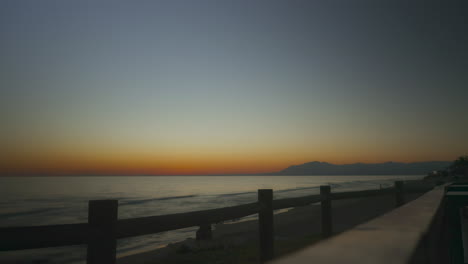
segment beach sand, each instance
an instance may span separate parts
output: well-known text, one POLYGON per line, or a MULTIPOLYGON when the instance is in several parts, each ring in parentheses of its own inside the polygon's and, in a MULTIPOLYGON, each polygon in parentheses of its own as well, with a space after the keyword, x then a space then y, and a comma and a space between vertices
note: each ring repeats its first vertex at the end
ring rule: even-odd
MULTIPOLYGON (((214 224, 213 239, 208 241, 198 241, 191 239, 169 245, 164 248, 119 258, 117 264, 188 263, 233 263, 258 263, 258 220, 251 220, 234 223, 214 224)), ((320 241, 321 224, 319 203, 295 208, 283 213, 275 214, 274 219, 275 255, 280 256, 294 251, 308 245, 320 241)), ((395 208, 395 195, 386 195, 373 197, 332 201, 332 211, 333 233, 337 234, 385 213, 395 208)), ((422 194, 406 194, 406 202, 408 202, 418 197, 422 194)))

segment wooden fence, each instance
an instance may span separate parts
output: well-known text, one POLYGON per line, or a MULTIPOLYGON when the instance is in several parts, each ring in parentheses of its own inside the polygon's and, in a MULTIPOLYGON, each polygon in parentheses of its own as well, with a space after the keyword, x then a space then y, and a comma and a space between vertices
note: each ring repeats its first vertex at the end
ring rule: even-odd
POLYGON ((273 200, 273 191, 269 189, 258 190, 258 202, 216 209, 166 215, 123 219, 117 219, 118 200, 99 200, 89 201, 88 223, 59 225, 16 227, 0 228, 0 251, 4 251, 87 244, 87 264, 114 264, 116 260, 116 240, 118 239, 151 234, 184 228, 198 226, 197 239, 206 239, 211 237, 211 224, 258 214, 259 222, 259 251, 261 263, 274 258, 273 211, 275 210, 307 205, 321 201, 322 235, 326 239, 333 233, 331 200, 359 198, 391 194, 395 195, 395 207, 401 206, 404 202, 404 194, 429 191, 432 187, 416 187, 404 186, 402 181, 396 181, 394 187, 375 190, 367 190, 336 193, 332 193, 330 186, 320 186, 320 195, 313 195, 301 197, 273 200))
MULTIPOLYGON (((461 242, 454 246, 453 241, 457 238, 461 241, 461 236, 459 230, 452 234, 447 230, 453 229, 454 224, 449 222, 451 218, 447 218, 447 208, 446 191, 443 186, 439 186, 421 196, 417 199, 372 220, 362 224, 322 242, 305 248, 293 254, 274 260, 269 264, 306 264, 310 263, 327 264, 357 263, 368 264, 463 264, 463 256, 460 252, 461 242), (456 254, 450 251, 456 249, 456 254)), ((451 220, 460 220, 459 216, 454 216, 451 220)), ((399 196, 396 201, 401 201, 399 196)))

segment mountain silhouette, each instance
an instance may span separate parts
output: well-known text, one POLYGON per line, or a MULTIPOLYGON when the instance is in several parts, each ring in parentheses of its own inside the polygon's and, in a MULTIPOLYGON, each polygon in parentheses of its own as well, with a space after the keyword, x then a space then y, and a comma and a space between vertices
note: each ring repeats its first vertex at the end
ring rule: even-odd
POLYGON ((389 162, 368 164, 364 163, 359 163, 339 165, 323 162, 313 161, 315 162, 310 162, 299 165, 294 165, 278 172, 272 173, 269 175, 423 175, 435 170, 443 169, 449 166, 452 162, 444 161, 416 162, 412 163, 389 162))

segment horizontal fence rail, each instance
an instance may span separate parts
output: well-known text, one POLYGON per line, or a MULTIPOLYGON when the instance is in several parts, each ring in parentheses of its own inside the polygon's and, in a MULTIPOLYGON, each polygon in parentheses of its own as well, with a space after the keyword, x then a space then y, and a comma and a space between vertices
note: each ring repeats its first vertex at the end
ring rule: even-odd
MULTIPOLYGON (((211 237, 211 224, 237 219, 262 212, 261 201, 252 203, 222 208, 166 215, 113 220, 113 216, 99 215, 102 210, 95 210, 92 217, 91 205, 102 202, 102 206, 115 200, 107 200, 103 201, 90 201, 90 211, 89 219, 94 219, 93 222, 77 224, 54 225, 42 226, 10 227, 0 228, 0 251, 5 251, 88 244, 88 263, 98 263, 107 264, 116 262, 111 260, 105 262, 89 260, 90 249, 95 252, 100 245, 95 243, 90 247, 91 242, 97 240, 106 240, 106 245, 112 245, 118 239, 151 234, 184 228, 199 226, 201 230, 208 230, 211 237), (101 220, 106 217, 110 220, 101 220)), ((418 193, 430 190, 433 186, 420 187, 404 186, 396 183, 395 187, 373 190, 355 191, 313 195, 308 196, 273 200, 268 210, 275 210, 308 205, 321 202, 323 206, 333 200, 359 198, 394 194, 398 203, 402 201, 405 193, 418 193)), ((324 221, 329 222, 329 230, 325 232, 327 236, 331 235, 331 215, 322 215, 324 221)), ((272 258, 273 254, 267 252, 261 261, 266 261, 272 258)), ((103 250, 113 255, 115 260, 115 248, 103 250)), ((267 225, 272 225, 268 219, 265 223, 260 213, 259 222, 263 222, 267 225)), ((111 214, 116 215, 117 208, 110 208, 111 214)), ((273 249, 269 241, 264 241, 269 249, 273 249)), ((266 235, 267 239, 272 239, 272 235, 266 235)), ((260 255, 265 254, 260 251, 260 255)), ((327 212, 331 213, 329 208, 327 212)))
POLYGON ((309 196, 300 197, 292 198, 287 198, 283 199, 273 200, 273 210, 284 209, 293 207, 304 206, 315 203, 320 202, 321 202, 321 198, 320 195, 311 195, 309 196))
POLYGON ((38 226, 16 227, 0 228, 0 250, 4 251, 26 249, 41 248, 63 246, 68 246, 82 244, 86 244, 89 239, 90 228, 87 223, 82 224, 72 224, 58 225, 38 226))
POLYGON ((218 223, 224 221, 240 218, 258 213, 258 207, 257 203, 251 203, 242 205, 208 210, 174 214, 169 215, 155 216, 119 220, 117 223, 117 238, 122 238, 150 234, 196 226, 200 226, 206 224, 218 223))

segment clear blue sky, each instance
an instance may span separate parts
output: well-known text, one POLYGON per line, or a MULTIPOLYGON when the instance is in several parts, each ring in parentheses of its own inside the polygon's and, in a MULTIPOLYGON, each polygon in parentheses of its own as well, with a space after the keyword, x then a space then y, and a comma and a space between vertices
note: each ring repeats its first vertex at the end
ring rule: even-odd
POLYGON ((97 172, 124 172, 158 174, 189 174, 272 171, 293 164, 316 160, 338 163, 396 161, 450 160, 468 152, 468 117, 466 108, 468 96, 468 11, 466 1, 389 1, 385 3, 374 1, 115 1, 19 1, 0 2, 0 75, 1 167, 5 173, 25 170, 58 173, 80 171, 97 172))

